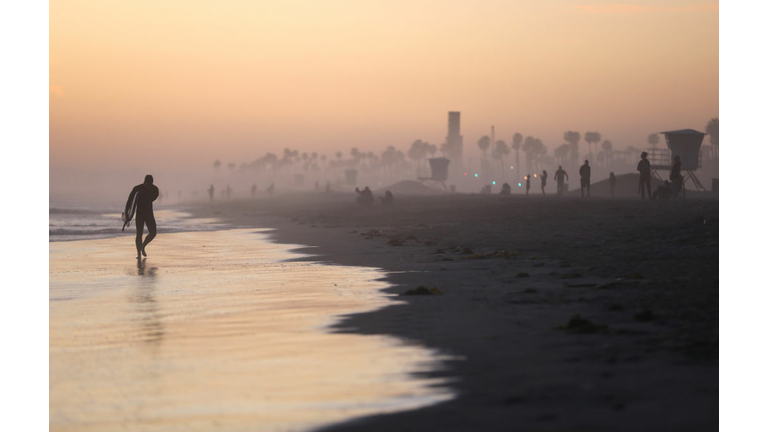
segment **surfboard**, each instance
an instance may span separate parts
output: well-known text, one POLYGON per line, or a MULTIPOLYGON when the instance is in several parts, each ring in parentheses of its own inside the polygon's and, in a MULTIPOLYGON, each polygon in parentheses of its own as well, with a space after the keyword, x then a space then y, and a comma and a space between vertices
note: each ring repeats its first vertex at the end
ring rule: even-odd
POLYGON ((124 231, 126 227, 130 227, 130 223, 134 216, 137 208, 138 201, 139 191, 138 191, 132 195, 129 199, 130 204, 128 208, 128 212, 123 212, 121 217, 124 224, 121 231, 124 231))

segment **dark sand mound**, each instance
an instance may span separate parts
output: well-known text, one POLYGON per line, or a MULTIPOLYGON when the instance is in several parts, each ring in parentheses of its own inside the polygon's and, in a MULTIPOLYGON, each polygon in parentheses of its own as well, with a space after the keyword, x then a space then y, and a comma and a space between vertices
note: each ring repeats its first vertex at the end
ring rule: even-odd
MULTIPOLYGON (((639 174, 630 174, 616 175, 616 184, 614 194, 615 197, 640 197, 639 186, 639 174)), ((593 180, 591 185, 590 192, 592 196, 597 196, 610 197, 610 187, 608 179, 606 178, 596 182, 593 180)), ((569 195, 580 195, 580 181, 578 176, 574 176, 569 183, 569 195)), ((651 182, 651 194, 655 191, 657 187, 664 182, 652 177, 651 182)), ((691 192, 692 184, 686 184, 687 192, 691 192)))
POLYGON ((427 186, 417 181, 411 180, 405 180, 377 190, 374 193, 382 195, 388 190, 392 192, 396 198, 398 195, 411 196, 440 195, 448 193, 445 190, 437 189, 427 186))

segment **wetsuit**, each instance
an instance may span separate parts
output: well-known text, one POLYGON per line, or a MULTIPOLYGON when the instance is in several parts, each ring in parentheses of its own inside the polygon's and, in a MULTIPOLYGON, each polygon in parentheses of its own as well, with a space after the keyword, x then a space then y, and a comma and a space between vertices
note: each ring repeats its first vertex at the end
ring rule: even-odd
POLYGON ((134 194, 138 193, 136 213, 135 215, 136 223, 136 243, 137 251, 142 251, 144 247, 156 236, 156 223, 153 212, 152 202, 158 198, 159 194, 159 189, 153 184, 141 184, 134 187, 129 196, 126 206, 126 213, 128 213, 134 194), (142 243, 144 223, 146 225, 149 233, 142 243))

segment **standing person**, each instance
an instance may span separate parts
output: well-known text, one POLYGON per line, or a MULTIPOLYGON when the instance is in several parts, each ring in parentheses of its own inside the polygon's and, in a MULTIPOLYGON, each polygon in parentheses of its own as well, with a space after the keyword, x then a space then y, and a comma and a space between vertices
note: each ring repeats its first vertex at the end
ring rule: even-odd
POLYGON ((254 182, 254 184, 252 184, 251 189, 252 198, 255 198, 256 192, 257 191, 257 187, 254 182))
POLYGON ((584 189, 586 186, 587 192, 587 197, 590 197, 590 187, 591 169, 589 165, 589 161, 585 160, 583 165, 580 168, 579 172, 581 179, 581 194, 584 199, 584 189))
POLYGON ((548 176, 548 174, 546 170, 543 170, 543 171, 540 177, 541 181, 541 186, 542 194, 545 195, 546 195, 545 191, 546 183, 548 176))
POLYGON ((677 197, 678 193, 682 188, 682 184, 683 178, 681 174, 681 164, 680 155, 674 157, 674 162, 670 174, 670 178, 672 190, 672 196, 677 197))
POLYGON ((612 198, 614 195, 615 188, 616 182, 616 178, 614 173, 612 172, 611 171, 609 175, 609 179, 610 193, 612 198))
POLYGON ((156 236, 156 223, 153 212, 153 202, 159 197, 159 190, 153 183, 153 179, 152 175, 146 175, 143 183, 134 187, 129 195, 126 205, 123 219, 126 225, 135 212, 136 224, 136 233, 135 244, 137 252, 137 259, 140 259, 142 255, 147 256, 145 248, 156 236), (149 232, 146 238, 142 242, 143 231, 145 223, 149 232))
POLYGON ((225 191, 225 195, 227 199, 230 199, 232 195, 232 189, 228 183, 226 190, 225 191))
POLYGON ((274 188, 274 183, 271 183, 268 189, 267 190, 268 194, 271 196, 273 195, 275 187, 274 188))
POLYGON ((207 191, 209 196, 210 201, 213 201, 214 197, 214 187, 212 183, 207 191))
POLYGON ((529 174, 525 176, 526 182, 526 195, 530 194, 529 193, 530 185, 530 174, 529 174))
POLYGON ((641 162, 640 160, 637 166, 637 170, 640 174, 639 186, 642 199, 645 199, 645 192, 647 188, 649 200, 651 197, 651 169, 650 162, 647 158, 648 154, 647 152, 641 152, 641 162))
POLYGON ((567 178, 568 180, 568 175, 565 170, 562 169, 562 166, 559 166, 559 167, 555 174, 555 179, 557 183, 557 194, 561 196, 564 186, 564 182, 567 178))

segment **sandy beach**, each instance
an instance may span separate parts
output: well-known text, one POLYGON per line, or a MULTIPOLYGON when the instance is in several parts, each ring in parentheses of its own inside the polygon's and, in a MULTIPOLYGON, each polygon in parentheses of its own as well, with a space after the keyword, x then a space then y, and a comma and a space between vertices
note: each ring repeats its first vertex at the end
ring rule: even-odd
POLYGON ((383 293, 382 271, 367 267, 320 265, 309 257, 292 251, 297 245, 271 243, 263 230, 243 229, 165 234, 149 247, 149 258, 135 261, 132 237, 49 243, 49 347, 50 431, 173 431, 177 430, 296 431, 307 430, 371 414, 418 408, 452 398, 452 394, 439 377, 417 376, 420 372, 442 367, 443 359, 434 352, 389 336, 367 336, 328 332, 340 315, 370 311, 400 302, 383 293))
POLYGON ((477 195, 397 196, 394 208, 355 206, 353 194, 305 194, 252 200, 205 202, 187 209, 200 217, 215 217, 234 225, 278 228, 269 235, 279 242, 309 245, 314 260, 384 269, 392 295, 420 286, 438 287, 443 295, 399 297, 405 301, 374 311, 349 315, 333 327, 339 334, 391 335, 452 356, 447 369, 427 373, 425 377, 448 379, 442 386, 459 393, 455 399, 416 410, 373 416, 336 426, 330 430, 645 430, 694 431, 718 429, 718 362, 719 214, 717 197, 705 195, 683 201, 641 201, 635 198, 601 198, 477 195))

